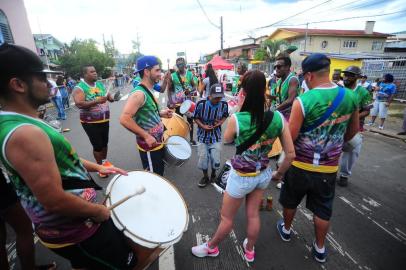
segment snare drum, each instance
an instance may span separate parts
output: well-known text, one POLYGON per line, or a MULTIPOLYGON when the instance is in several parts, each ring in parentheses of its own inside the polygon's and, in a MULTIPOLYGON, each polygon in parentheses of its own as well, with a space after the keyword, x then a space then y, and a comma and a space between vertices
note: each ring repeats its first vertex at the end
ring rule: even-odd
POLYGON ((352 151, 359 146, 362 142, 362 135, 359 133, 357 133, 352 139, 345 143, 344 143, 343 147, 343 151, 346 152, 350 152, 352 151))
POLYGON ((164 140, 166 140, 171 136, 180 136, 184 138, 188 136, 190 130, 190 126, 188 122, 181 116, 175 113, 174 112, 171 118, 161 118, 162 121, 166 129, 164 133, 164 140))
POLYGON ((178 166, 178 167, 182 165, 191 157, 192 151, 191 147, 187 141, 187 140, 179 136, 170 136, 166 141, 164 160, 164 161, 167 165, 174 166, 178 166))
POLYGON ((128 173, 128 176, 118 175, 113 178, 107 187, 106 192, 107 196, 106 201, 106 207, 110 206, 121 199, 134 192, 135 188, 143 185, 147 191, 128 200, 122 204, 111 210, 111 217, 115 225, 124 235, 137 244, 147 248, 164 248, 173 245, 179 241, 186 230, 187 230, 189 218, 187 206, 180 192, 169 181, 158 175, 153 173, 142 171, 133 171, 128 173))
POLYGON ((185 100, 181 105, 179 110, 181 114, 183 114, 190 118, 192 118, 196 107, 196 103, 191 100, 185 100))

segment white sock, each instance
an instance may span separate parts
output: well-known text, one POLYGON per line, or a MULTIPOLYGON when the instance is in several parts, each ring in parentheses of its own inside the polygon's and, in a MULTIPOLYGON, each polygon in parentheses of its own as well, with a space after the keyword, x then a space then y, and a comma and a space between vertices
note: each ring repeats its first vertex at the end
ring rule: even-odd
POLYGON ((325 246, 324 246, 320 249, 314 241, 314 246, 316 251, 319 253, 324 253, 325 251, 325 246))
POLYGON ((292 229, 286 230, 284 225, 283 227, 282 225, 282 231, 286 234, 290 234, 291 230, 292 229))

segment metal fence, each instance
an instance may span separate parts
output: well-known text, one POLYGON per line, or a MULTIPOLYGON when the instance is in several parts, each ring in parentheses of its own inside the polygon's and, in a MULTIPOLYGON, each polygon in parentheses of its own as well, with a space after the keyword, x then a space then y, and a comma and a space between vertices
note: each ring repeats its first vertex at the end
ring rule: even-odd
POLYGON ((395 79, 394 83, 396 84, 397 88, 397 93, 395 98, 402 99, 406 99, 406 57, 391 59, 373 59, 363 60, 362 66, 362 70, 363 74, 367 75, 369 80, 372 82, 377 78, 382 78, 383 74, 389 73, 393 75, 395 79))

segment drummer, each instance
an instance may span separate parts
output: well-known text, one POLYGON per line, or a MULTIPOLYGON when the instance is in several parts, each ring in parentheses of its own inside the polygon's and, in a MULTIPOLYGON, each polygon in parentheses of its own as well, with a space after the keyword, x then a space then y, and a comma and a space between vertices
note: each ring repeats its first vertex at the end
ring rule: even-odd
POLYGON ((199 159, 197 167, 203 171, 203 177, 198 184, 199 187, 204 187, 209 183, 208 172, 209 163, 211 166, 211 174, 210 181, 213 182, 216 177, 216 171, 220 166, 221 142, 221 126, 228 117, 228 107, 227 102, 223 101, 224 95, 224 90, 220 83, 211 85, 207 99, 203 99, 198 102, 194 114, 195 121, 198 126, 197 135, 199 144, 198 147, 198 153, 199 159))
MULTIPOLYGON (((180 115, 180 106, 183 101, 191 98, 192 94, 196 94, 197 93, 192 93, 197 86, 194 82, 192 72, 186 69, 186 63, 185 59, 181 57, 176 60, 177 71, 172 73, 168 81, 168 106, 175 109, 176 113, 180 115)), ((191 127, 190 132, 190 144, 193 146, 197 146, 197 143, 193 140, 193 131, 194 131, 192 118, 187 117, 187 120, 191 127)))
POLYGON ((120 123, 128 130, 136 135, 137 144, 144 169, 158 174, 162 176, 164 173, 164 149, 163 138, 164 126, 160 117, 171 118, 173 112, 169 109, 159 111, 159 106, 153 95, 153 86, 160 80, 161 74, 160 64, 157 57, 153 56, 143 56, 137 60, 137 71, 140 75, 141 79, 141 83, 131 91, 129 97, 120 117, 120 123))
POLYGON ((0 146, 3 150, 0 154, 0 165, 6 177, 13 185, 24 209, 34 226, 35 233, 43 244, 54 252, 70 261, 73 269, 109 269, 113 267, 119 269, 132 269, 136 262, 136 257, 127 244, 123 234, 116 228, 110 218, 110 212, 108 208, 96 202, 95 185, 88 173, 90 171, 106 174, 118 173, 127 174, 124 170, 114 167, 106 167, 80 158, 67 140, 58 132, 37 117, 37 107, 49 103, 50 85, 44 72, 42 62, 38 56, 29 49, 17 45, 2 44, 0 48, 0 99, 2 110, 0 114, 0 146))

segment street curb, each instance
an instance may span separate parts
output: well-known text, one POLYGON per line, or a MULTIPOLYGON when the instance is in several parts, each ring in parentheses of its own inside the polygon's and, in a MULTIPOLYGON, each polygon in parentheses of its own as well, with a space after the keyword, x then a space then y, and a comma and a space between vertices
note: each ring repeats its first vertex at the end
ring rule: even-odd
POLYGON ((394 134, 393 132, 389 132, 384 130, 380 130, 375 128, 371 128, 369 127, 364 129, 366 130, 373 133, 377 133, 382 135, 388 137, 401 140, 404 142, 406 142, 406 136, 402 136, 394 134))

